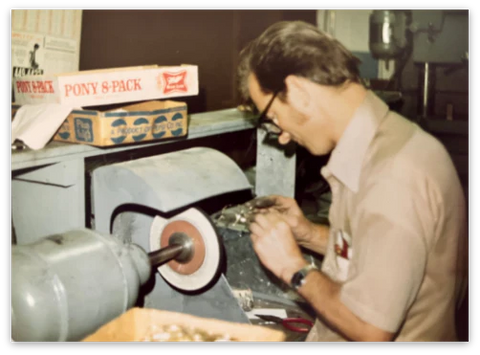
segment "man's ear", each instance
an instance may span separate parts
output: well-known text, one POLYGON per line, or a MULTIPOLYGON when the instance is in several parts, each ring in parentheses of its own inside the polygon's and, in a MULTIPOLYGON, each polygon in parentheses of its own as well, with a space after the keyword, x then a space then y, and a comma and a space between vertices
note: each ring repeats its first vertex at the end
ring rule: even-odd
POLYGON ((285 79, 285 83, 287 91, 287 100, 292 107, 298 111, 306 115, 309 115, 313 102, 309 88, 309 82, 307 79, 294 75, 290 75, 285 79))

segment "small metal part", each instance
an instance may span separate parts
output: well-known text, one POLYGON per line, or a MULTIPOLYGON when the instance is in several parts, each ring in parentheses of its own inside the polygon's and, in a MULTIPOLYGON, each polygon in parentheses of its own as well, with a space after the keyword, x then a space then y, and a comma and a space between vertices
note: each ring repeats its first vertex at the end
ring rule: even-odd
POLYGON ((222 211, 217 213, 212 216, 216 224, 227 228, 240 229, 248 229, 248 225, 251 221, 255 213, 256 206, 250 202, 235 206, 225 206, 222 211))
POLYGON ((253 293, 251 289, 247 288, 245 289, 232 289, 232 292, 242 309, 247 312, 252 310, 254 306, 254 304, 253 293))
POLYGON ((274 198, 266 197, 260 197, 246 203, 244 204, 251 210, 253 210, 257 208, 261 209, 264 208, 268 208, 272 207, 276 205, 276 201, 274 198))

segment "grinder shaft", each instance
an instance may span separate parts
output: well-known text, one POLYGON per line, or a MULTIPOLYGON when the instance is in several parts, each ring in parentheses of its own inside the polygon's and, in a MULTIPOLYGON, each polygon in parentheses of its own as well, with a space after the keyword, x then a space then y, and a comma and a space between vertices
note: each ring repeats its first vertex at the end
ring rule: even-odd
POLYGON ((175 258, 181 254, 184 249, 184 244, 173 244, 166 247, 155 251, 148 254, 150 262, 153 267, 158 267, 175 258))
POLYGON ((168 246, 152 252, 148 254, 150 262, 152 267, 156 268, 174 259, 178 262, 185 263, 191 260, 193 256, 194 252, 194 244, 191 238, 184 233, 177 232, 170 235, 168 246))

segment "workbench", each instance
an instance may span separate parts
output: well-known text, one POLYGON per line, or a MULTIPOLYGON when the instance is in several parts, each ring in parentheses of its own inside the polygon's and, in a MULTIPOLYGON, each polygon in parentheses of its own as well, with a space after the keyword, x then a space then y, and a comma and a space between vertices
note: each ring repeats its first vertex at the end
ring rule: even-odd
MULTIPOLYGON (((52 141, 40 150, 12 150, 11 160, 12 178, 12 218, 17 243, 22 244, 31 242, 48 235, 64 232, 73 229, 86 227, 86 193, 85 168, 85 159, 92 157, 104 157, 117 153, 150 148, 155 146, 168 145, 195 139, 254 129, 253 116, 234 109, 222 110, 189 115, 189 131, 186 137, 168 140, 161 140, 142 143, 101 148, 82 144, 75 144, 52 141)), ((287 156, 280 150, 273 146, 264 143, 265 133, 258 129, 257 136, 257 153, 255 194, 260 195, 279 193, 288 196, 293 196, 295 179, 295 155, 287 156)))

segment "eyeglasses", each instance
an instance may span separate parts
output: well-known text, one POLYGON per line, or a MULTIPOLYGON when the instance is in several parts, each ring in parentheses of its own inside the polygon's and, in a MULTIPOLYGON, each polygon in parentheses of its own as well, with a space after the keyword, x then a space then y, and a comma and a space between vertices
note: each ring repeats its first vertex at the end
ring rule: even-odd
POLYGON ((268 135, 279 135, 281 134, 283 130, 277 125, 273 122, 267 118, 267 114, 272 104, 279 92, 280 91, 276 91, 265 108, 261 113, 257 119, 256 126, 257 128, 261 128, 266 131, 268 135))

